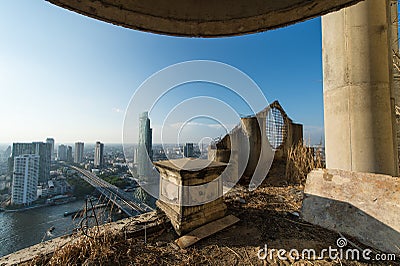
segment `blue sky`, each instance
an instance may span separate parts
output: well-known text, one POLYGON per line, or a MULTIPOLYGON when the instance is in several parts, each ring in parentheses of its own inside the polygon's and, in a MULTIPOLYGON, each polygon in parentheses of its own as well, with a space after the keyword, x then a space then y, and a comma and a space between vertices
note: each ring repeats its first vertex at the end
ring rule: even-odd
MULTIPOLYGON (((323 132, 323 105, 320 19, 316 19, 282 29, 258 34, 227 38, 207 39, 183 38, 164 36, 135 31, 94 20, 54 6, 44 1, 1 0, 0 8, 0 143, 41 140, 51 136, 59 143, 69 143, 77 141, 94 142, 98 140, 108 143, 121 143, 124 113, 134 92, 149 76, 170 65, 190 60, 214 60, 234 66, 244 72, 258 84, 269 102, 279 100, 289 116, 296 122, 304 124, 306 138, 311 137, 312 142, 319 142, 323 132)), ((191 84, 169 96, 177 100, 184 95, 196 95, 196 85, 191 84)), ((222 92, 217 95, 223 99, 230 98, 222 92)), ((210 133, 198 130, 199 137, 210 133)), ((169 108, 167 100, 160 110, 169 108)), ((208 91, 214 90, 215 86, 208 85, 208 91)))

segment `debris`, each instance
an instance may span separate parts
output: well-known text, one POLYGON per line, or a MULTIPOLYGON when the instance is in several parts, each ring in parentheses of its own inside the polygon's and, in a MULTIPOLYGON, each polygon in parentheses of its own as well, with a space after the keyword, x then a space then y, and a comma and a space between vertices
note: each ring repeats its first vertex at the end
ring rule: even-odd
POLYGON ((200 227, 194 230, 188 234, 181 237, 174 242, 179 246, 179 247, 183 249, 188 247, 192 245, 202 239, 218 232, 238 222, 240 219, 232 215, 229 215, 200 227))
POLYGON ((247 203, 246 202, 242 197, 236 197, 236 199, 235 200, 240 203, 243 204, 247 203))
POLYGON ((179 247, 179 246, 172 242, 168 244, 174 249, 177 250, 181 249, 179 247))

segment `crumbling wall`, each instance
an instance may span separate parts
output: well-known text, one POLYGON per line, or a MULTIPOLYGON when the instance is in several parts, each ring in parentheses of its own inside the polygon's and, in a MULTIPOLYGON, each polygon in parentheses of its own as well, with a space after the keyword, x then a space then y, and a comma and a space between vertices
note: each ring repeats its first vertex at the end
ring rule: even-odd
MULTIPOLYGON (((291 147, 303 140, 303 125, 294 123, 287 115, 277 100, 260 112, 254 116, 242 118, 240 124, 235 127, 231 132, 209 147, 209 159, 225 163, 230 163, 227 169, 228 174, 224 180, 234 182, 241 178, 242 183, 248 184, 256 171, 267 173, 271 163, 271 153, 273 153, 274 159, 273 167, 277 163, 284 165, 279 169, 285 169, 286 160, 288 151, 291 147)), ((282 178, 286 174, 282 172, 282 178)))

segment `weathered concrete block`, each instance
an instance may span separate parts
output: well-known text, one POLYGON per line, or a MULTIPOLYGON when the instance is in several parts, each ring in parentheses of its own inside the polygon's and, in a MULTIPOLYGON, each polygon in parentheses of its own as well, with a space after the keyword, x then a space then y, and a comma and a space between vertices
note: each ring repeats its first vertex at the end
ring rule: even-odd
POLYGON ((400 179, 386 175, 354 172, 339 170, 321 170, 313 170, 308 176, 305 188, 305 197, 302 208, 302 218, 306 221, 326 228, 353 236, 365 244, 385 252, 400 254, 400 179))
POLYGON ((154 164, 160 172, 160 198, 157 202, 157 206, 168 216, 178 235, 181 235, 207 223, 225 216, 226 208, 222 198, 223 192, 223 185, 221 175, 228 164, 213 161, 188 158, 175 160, 156 162, 154 164))

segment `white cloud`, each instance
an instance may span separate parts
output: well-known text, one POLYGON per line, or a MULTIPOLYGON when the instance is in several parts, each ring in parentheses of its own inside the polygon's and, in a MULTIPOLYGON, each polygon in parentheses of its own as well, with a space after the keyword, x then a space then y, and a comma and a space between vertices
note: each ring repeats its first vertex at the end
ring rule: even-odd
POLYGON ((124 111, 125 110, 115 107, 111 109, 113 110, 112 111, 116 113, 123 113, 124 111))
POLYGON ((185 124, 181 122, 171 124, 170 127, 176 129, 180 129, 184 124, 184 127, 200 127, 213 129, 217 129, 226 128, 229 130, 230 130, 237 125, 229 124, 226 125, 214 124, 203 123, 195 122, 192 121, 185 124))

